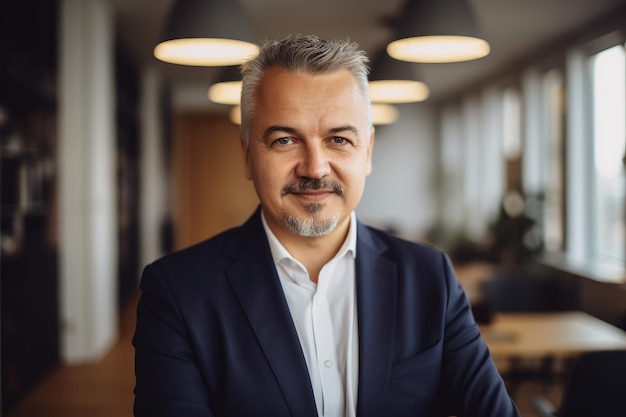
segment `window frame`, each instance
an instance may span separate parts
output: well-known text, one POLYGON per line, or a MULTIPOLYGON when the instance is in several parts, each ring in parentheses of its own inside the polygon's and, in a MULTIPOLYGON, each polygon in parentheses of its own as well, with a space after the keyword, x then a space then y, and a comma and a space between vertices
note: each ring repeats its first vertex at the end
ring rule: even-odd
MULTIPOLYGON (((566 76, 567 112, 566 193, 566 240, 564 262, 569 269, 580 271, 594 280, 614 282, 623 282, 626 271, 626 252, 621 265, 605 263, 595 258, 594 205, 594 166, 595 162, 594 141, 593 76, 590 60, 594 55, 612 47, 625 43, 624 35, 617 31, 612 31, 580 45, 572 48, 567 53, 566 76)), ((626 227, 622 232, 626 235, 626 227)))

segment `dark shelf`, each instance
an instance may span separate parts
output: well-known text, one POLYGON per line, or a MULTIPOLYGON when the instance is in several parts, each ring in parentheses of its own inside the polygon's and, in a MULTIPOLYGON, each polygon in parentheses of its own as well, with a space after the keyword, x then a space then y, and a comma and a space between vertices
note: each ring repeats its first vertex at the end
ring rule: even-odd
POLYGON ((57 207, 56 194, 57 99, 57 0, 35 0, 27 2, 0 1, 0 50, 4 61, 0 68, 0 215, 1 236, 0 265, 1 369, 2 405, 0 414, 5 414, 51 370, 60 363, 58 287, 57 207))

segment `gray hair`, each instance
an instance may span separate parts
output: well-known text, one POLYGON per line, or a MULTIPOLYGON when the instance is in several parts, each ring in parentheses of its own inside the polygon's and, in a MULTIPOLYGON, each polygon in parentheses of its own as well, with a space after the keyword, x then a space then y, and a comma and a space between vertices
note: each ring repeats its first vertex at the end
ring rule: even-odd
MULTIPOLYGON (((369 60, 364 51, 360 50, 358 44, 350 41, 336 41, 324 40, 314 35, 297 35, 288 37, 282 40, 265 41, 259 54, 242 65, 241 70, 243 83, 241 97, 241 128, 246 147, 249 143, 250 121, 254 116, 256 91, 261 78, 265 71, 271 67, 278 67, 291 72, 317 75, 333 73, 342 70, 348 70, 354 77, 368 104, 370 100, 368 84, 369 60)), ((369 104, 367 118, 371 121, 369 104)))

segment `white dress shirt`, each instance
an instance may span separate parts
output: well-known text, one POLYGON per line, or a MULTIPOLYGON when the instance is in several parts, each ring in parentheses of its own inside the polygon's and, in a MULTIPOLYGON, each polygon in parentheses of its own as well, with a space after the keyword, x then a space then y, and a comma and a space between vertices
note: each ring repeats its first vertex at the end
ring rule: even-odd
POLYGON ((334 258, 325 265, 320 272, 317 285, 310 280, 308 273, 304 266, 289 254, 273 233, 262 216, 263 223, 268 239, 273 258, 300 342, 308 369, 319 416, 330 417, 354 417, 356 413, 356 403, 358 387, 358 334, 355 287, 356 229, 356 217, 353 211, 351 215, 348 236, 334 258))

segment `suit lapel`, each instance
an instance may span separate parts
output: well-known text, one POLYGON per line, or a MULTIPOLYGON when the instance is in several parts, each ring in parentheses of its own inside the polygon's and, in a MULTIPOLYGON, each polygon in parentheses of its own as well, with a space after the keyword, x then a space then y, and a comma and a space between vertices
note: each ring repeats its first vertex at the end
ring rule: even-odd
POLYGON ((357 413, 360 417, 368 415, 380 415, 380 405, 383 400, 389 379, 392 362, 396 307, 396 264, 384 257, 382 253, 386 248, 367 228, 359 224, 358 232, 356 269, 359 343, 359 389, 357 409, 357 413))
POLYGON ((243 227, 238 237, 232 241, 227 251, 228 255, 238 258, 237 262, 227 271, 232 287, 253 329, 280 386, 286 401, 294 416, 317 416, 316 407, 306 364, 295 328, 272 260, 270 251, 260 218, 260 211, 258 210, 243 227))

